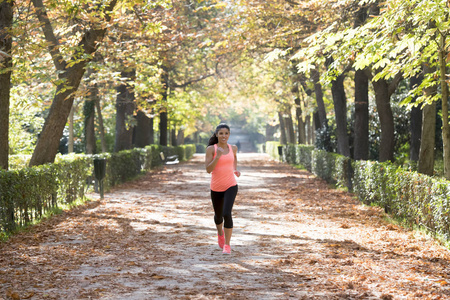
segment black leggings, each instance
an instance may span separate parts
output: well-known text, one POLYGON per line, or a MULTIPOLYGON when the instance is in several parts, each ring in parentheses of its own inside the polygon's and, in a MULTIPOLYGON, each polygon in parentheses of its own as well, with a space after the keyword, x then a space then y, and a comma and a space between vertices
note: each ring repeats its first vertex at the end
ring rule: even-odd
POLYGON ((232 208, 238 191, 238 186, 236 185, 227 189, 226 191, 222 192, 211 191, 211 198, 215 214, 214 217, 214 221, 216 225, 222 224, 224 221, 224 228, 233 228, 232 212, 232 208))

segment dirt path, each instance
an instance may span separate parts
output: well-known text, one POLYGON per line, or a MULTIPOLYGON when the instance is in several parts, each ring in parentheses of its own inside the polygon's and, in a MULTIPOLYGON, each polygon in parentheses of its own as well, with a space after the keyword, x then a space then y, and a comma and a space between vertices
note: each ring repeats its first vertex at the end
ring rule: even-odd
POLYGON ((380 210, 362 206, 347 193, 331 189, 326 184, 307 173, 269 160, 265 155, 243 154, 239 156, 242 174, 239 180, 239 191, 234 210, 234 231, 231 256, 223 255, 216 243, 212 209, 209 197, 209 175, 204 171, 203 156, 197 155, 189 162, 156 171, 135 182, 127 184, 106 195, 103 201, 94 201, 80 208, 59 215, 0 245, 0 299, 450 299, 450 277, 449 251, 417 233, 386 223, 380 210))

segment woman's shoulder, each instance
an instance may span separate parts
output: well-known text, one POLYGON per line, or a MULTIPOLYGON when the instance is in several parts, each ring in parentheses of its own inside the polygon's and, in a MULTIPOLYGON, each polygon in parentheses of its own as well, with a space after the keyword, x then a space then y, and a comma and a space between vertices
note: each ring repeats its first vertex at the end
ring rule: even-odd
POLYGON ((238 150, 238 147, 235 145, 230 145, 234 153, 235 152, 238 150))
POLYGON ((206 151, 206 152, 210 151, 214 151, 215 145, 209 145, 211 146, 207 146, 206 151))

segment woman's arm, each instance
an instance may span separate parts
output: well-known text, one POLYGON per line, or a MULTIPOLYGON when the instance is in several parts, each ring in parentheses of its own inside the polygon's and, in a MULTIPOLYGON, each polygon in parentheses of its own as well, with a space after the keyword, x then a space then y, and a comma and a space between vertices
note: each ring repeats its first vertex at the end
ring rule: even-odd
POLYGON ((238 177, 240 177, 241 174, 240 171, 237 170, 237 150, 238 150, 237 146, 233 145, 232 148, 234 155, 234 174, 238 177))
POLYGON ((215 168, 220 157, 223 153, 223 149, 219 147, 218 146, 217 152, 215 158, 214 155, 214 146, 208 146, 206 150, 205 161, 205 165, 207 173, 211 173, 214 169, 215 168))

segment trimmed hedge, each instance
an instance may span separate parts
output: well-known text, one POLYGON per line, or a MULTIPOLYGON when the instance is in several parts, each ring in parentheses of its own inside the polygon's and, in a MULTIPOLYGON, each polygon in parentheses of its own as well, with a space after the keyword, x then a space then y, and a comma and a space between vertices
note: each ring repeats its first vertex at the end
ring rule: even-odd
MULTIPOLYGON (((450 242, 450 182, 442 178, 436 178, 409 171, 390 163, 383 163, 368 161, 354 161, 349 158, 337 154, 315 149, 311 146, 299 145, 283 145, 283 157, 288 163, 295 164, 300 163, 317 176, 324 179, 328 182, 344 187, 358 196, 360 201, 370 205, 374 204, 383 208, 386 212, 410 225, 417 225, 450 242), (295 151, 295 161, 293 161, 293 147, 295 151)), ((266 152, 274 158, 279 159, 278 152, 266 152)), ((266 149, 273 147, 273 142, 267 144, 266 149)))
POLYGON ((279 142, 269 141, 271 142, 266 142, 266 153, 268 153, 273 159, 278 160, 282 160, 282 157, 279 156, 278 151, 278 146, 282 146, 281 145, 279 142))
POLYGON ((7 171, 0 171, 0 231, 10 232, 18 228, 23 227, 32 222, 39 219, 47 212, 58 206, 58 204, 69 204, 79 198, 83 198, 88 175, 92 172, 92 159, 88 156, 78 156, 72 155, 63 159, 58 157, 56 163, 7 171))
POLYGON ((164 147, 157 145, 151 145, 144 148, 139 148, 113 153, 108 153, 97 155, 73 155, 57 156, 55 163, 32 167, 20 167, 26 165, 29 160, 29 156, 15 156, 11 165, 18 168, 7 171, 0 169, 0 232, 11 232, 40 219, 46 213, 59 206, 72 203, 76 200, 84 198, 87 185, 94 180, 93 169, 93 159, 98 158, 106 159, 106 168, 105 189, 132 179, 144 172, 162 165, 162 161, 159 152, 163 152, 165 156, 178 155, 180 161, 189 160, 195 152, 195 145, 186 145, 174 147, 164 147))

